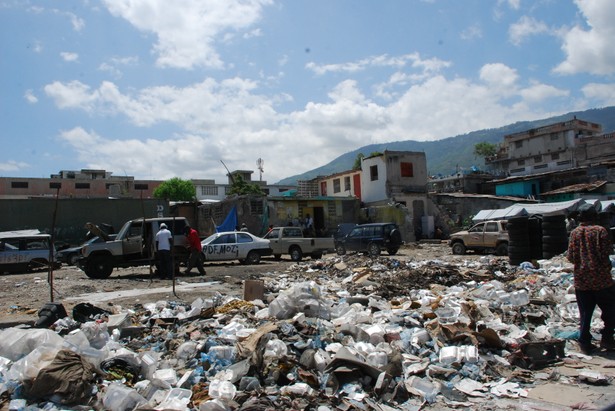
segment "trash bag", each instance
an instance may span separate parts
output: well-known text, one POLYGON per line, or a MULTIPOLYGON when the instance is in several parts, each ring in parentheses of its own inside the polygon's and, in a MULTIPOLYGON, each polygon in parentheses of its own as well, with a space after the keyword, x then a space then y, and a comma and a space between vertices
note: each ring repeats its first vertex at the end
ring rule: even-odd
POLYGON ((39 310, 38 315, 39 317, 35 323, 35 328, 48 328, 54 323, 58 320, 67 316, 66 310, 61 303, 53 302, 48 302, 39 310))
POLYGON ((112 313, 86 302, 78 304, 74 307, 72 312, 74 320, 83 323, 99 319, 100 316, 108 316, 112 313))

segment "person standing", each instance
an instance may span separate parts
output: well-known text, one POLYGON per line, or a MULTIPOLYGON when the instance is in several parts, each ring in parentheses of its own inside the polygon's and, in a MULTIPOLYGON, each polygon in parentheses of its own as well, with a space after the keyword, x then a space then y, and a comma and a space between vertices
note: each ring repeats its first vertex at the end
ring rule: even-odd
POLYGON ((201 275, 205 277, 206 273, 203 267, 203 262, 202 247, 199 235, 197 231, 186 224, 185 230, 185 234, 187 238, 188 243, 187 247, 190 253, 186 269, 184 274, 190 274, 191 268, 196 267, 201 275))
POLYGON ((159 274, 162 279, 171 279, 173 271, 171 253, 171 248, 173 245, 173 237, 166 224, 162 222, 155 237, 156 247, 159 263, 159 274))
POLYGON ((597 213, 595 207, 589 204, 584 204, 579 209, 579 219, 580 223, 570 234, 567 257, 570 262, 574 264, 574 284, 577 303, 579 310, 580 331, 579 344, 583 353, 588 354, 598 348, 592 343, 591 328, 591 321, 595 307, 598 306, 602 312, 601 317, 604 324, 600 347, 609 350, 615 350, 614 332, 615 328, 615 283, 611 274, 612 267, 609 256, 613 251, 613 244, 608 233, 604 227, 595 224, 597 213))

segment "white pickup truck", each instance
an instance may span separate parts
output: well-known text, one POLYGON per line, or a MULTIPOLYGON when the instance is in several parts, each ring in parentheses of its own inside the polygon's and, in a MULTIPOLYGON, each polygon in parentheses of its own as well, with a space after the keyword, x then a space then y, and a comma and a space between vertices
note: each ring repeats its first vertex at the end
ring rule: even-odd
MULTIPOLYGON (((126 222, 113 240, 109 241, 94 243, 84 246, 81 250, 81 257, 77 260, 77 264, 89 278, 100 279, 108 278, 116 267, 131 267, 147 265, 152 266, 158 263, 155 253, 155 234, 159 231, 160 224, 165 223, 174 236, 174 258, 177 272, 180 263, 186 260, 188 253, 186 249, 187 240, 184 234, 184 228, 188 223, 184 217, 162 217, 164 218, 137 219, 126 222)), ((105 236, 99 230, 95 234, 105 236)), ((96 227, 88 223, 90 229, 96 227)))
POLYGON ((273 251, 272 253, 276 259, 280 258, 282 254, 289 254, 292 260, 297 262, 302 260, 303 256, 309 255, 314 259, 321 258, 324 252, 335 250, 334 239, 325 237, 305 238, 301 227, 275 227, 263 237, 270 241, 270 246, 273 251))

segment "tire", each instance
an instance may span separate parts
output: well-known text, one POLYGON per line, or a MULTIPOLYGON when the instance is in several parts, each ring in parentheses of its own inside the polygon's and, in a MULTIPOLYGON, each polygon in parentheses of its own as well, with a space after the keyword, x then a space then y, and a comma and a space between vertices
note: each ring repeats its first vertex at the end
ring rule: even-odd
POLYGON ((377 257, 380 255, 381 251, 380 247, 378 244, 371 242, 373 243, 368 244, 367 250, 369 255, 372 257, 377 257))
POLYGON ((275 260, 280 260, 281 258, 281 254, 275 254, 273 255, 275 260))
POLYGON ((344 246, 340 244, 336 246, 336 253, 341 256, 346 254, 346 250, 344 246))
POLYGON ((261 256, 260 255, 257 251, 251 250, 248 254, 245 261, 248 264, 255 265, 259 263, 260 261, 261 256))
POLYGON ((495 254, 498 256, 507 256, 508 254, 508 244, 506 243, 501 243, 496 247, 495 252, 495 254))
POLYGON ((461 242, 457 242, 452 245, 452 253, 456 255, 463 255, 466 253, 466 249, 465 245, 461 242))
POLYGON ((73 254, 68 255, 66 259, 68 265, 75 266, 79 257, 80 256, 76 253, 71 253, 73 254))
POLYGON ((396 253, 400 250, 399 249, 398 247, 393 247, 395 248, 391 248, 387 249, 387 251, 389 255, 393 255, 398 254, 396 253))
POLYGON ((29 272, 33 272, 41 269, 49 267, 49 262, 45 259, 32 259, 28 264, 28 270, 29 272))
POLYGON ((303 256, 302 250, 298 247, 297 246, 293 246, 289 251, 290 256, 292 261, 299 262, 302 260, 303 256))
POLYGON ((90 257, 88 262, 86 266, 85 273, 89 278, 96 279, 104 279, 108 278, 111 274, 113 270, 113 265, 110 259, 110 257, 102 255, 90 257))
POLYGON ((401 236, 401 235, 398 229, 393 229, 390 234, 390 240, 393 244, 397 246, 401 244, 402 241, 401 236))

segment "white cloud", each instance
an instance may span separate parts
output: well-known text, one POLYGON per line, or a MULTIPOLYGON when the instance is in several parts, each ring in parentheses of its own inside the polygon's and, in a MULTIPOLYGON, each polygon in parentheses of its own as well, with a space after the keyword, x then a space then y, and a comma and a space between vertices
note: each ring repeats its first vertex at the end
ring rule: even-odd
POLYGON ((460 34, 461 39, 466 40, 481 39, 483 36, 482 30, 480 26, 481 25, 475 24, 471 26, 470 26, 463 30, 460 34))
POLYGON ((592 83, 585 85, 582 89, 583 94, 588 98, 594 99, 600 102, 604 106, 608 106, 615 105, 615 84, 611 83, 610 84, 598 83, 592 83))
POLYGON ((575 1, 585 19, 589 29, 585 29, 578 26, 571 29, 564 34, 562 48, 566 55, 566 59, 555 68, 555 72, 563 74, 589 73, 600 75, 606 75, 615 73, 615 49, 612 44, 615 37, 615 2, 611 0, 577 0, 575 1))
POLYGON ((60 108, 86 111, 92 116, 125 117, 141 132, 162 123, 172 124, 178 130, 164 139, 144 138, 137 136, 99 136, 95 132, 76 128, 62 134, 62 140, 77 151, 81 160, 88 163, 88 167, 122 170, 134 176, 149 177, 155 163, 157 179, 178 176, 186 178, 224 178, 224 172, 218 161, 222 159, 233 169, 253 169, 256 158, 264 158, 267 164, 265 177, 272 181, 322 165, 353 147, 398 140, 434 140, 480 129, 500 126, 516 119, 532 120, 554 114, 544 111, 544 100, 566 98, 568 92, 539 82, 523 84, 515 70, 502 63, 484 65, 480 71, 480 83, 461 78, 448 79, 441 74, 419 79, 400 74, 390 80, 397 88, 395 99, 388 105, 376 103, 363 93, 357 80, 344 80, 332 87, 325 102, 310 102, 301 109, 288 113, 277 112, 276 101, 287 101, 290 97, 285 94, 273 96, 258 94, 259 84, 250 80, 235 78, 219 81, 210 78, 184 87, 152 87, 136 91, 123 91, 115 83, 103 82, 95 89, 78 82, 65 83, 55 82, 45 87, 45 92, 60 108))
POLYGON ((130 56, 128 57, 116 57, 112 58, 108 61, 104 62, 99 65, 98 70, 109 73, 115 78, 122 78, 122 68, 129 66, 136 66, 139 62, 139 58, 136 56, 130 56))
POLYGON ((532 17, 522 16, 517 23, 512 24, 509 28, 509 38, 512 44, 519 45, 527 38, 533 35, 545 33, 549 33, 550 31, 549 27, 544 22, 538 21, 532 17))
MULTIPOLYGON (((215 43, 219 37, 224 38, 230 32, 246 31, 260 20, 262 8, 271 4, 273 0, 228 0, 224 1, 210 0, 104 0, 104 4, 112 15, 123 18, 142 31, 154 33, 158 38, 153 50, 158 55, 157 64, 162 67, 171 67, 189 69, 199 66, 214 68, 222 68, 224 64, 215 48, 215 43)), ((250 33, 255 33, 253 28, 250 33)))
POLYGON ((38 102, 38 99, 34 94, 33 90, 29 89, 24 93, 24 97, 29 103, 34 104, 38 102))
POLYGON ((22 170, 30 167, 30 165, 24 162, 19 162, 11 160, 10 160, 6 162, 0 162, 0 172, 12 172, 22 170))
POLYGON ((77 53, 67 52, 61 52, 60 55, 63 59, 65 61, 69 62, 73 62, 78 60, 79 56, 77 53))
POLYGON ((318 75, 323 75, 332 72, 343 72, 350 73, 363 71, 369 68, 378 67, 382 67, 401 68, 409 66, 422 69, 429 72, 436 72, 450 65, 451 63, 435 58, 423 60, 418 53, 414 53, 400 56, 390 56, 386 55, 373 56, 354 62, 347 62, 343 63, 319 65, 313 62, 307 63, 305 67, 318 75))

